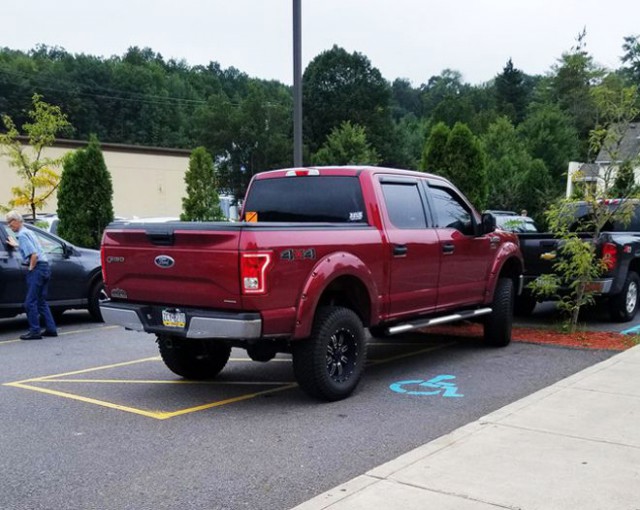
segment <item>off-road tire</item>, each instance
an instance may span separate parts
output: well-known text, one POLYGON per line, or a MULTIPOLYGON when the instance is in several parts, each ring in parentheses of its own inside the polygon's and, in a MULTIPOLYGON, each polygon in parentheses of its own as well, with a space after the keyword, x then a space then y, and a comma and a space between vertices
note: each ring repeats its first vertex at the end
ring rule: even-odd
POLYGON ((355 389, 361 379, 366 358, 366 345, 364 329, 361 320, 353 311, 346 307, 321 307, 317 312, 310 337, 296 342, 293 347, 293 368, 296 379, 301 388, 310 396, 327 401, 336 401, 348 397, 355 389))
POLYGON ((213 379, 225 366, 229 359, 232 347, 221 341, 209 341, 194 339, 189 339, 167 335, 157 335, 157 341, 161 357, 166 366, 174 373, 187 379, 198 380, 204 380, 213 379))
POLYGON ((611 297, 609 304, 609 309, 611 320, 618 322, 629 322, 635 317, 640 301, 640 278, 635 271, 629 271, 626 278, 621 293, 611 297))
POLYGON ((88 298, 88 310, 93 320, 97 322, 103 322, 103 319, 99 305, 100 303, 108 298, 104 285, 101 279, 92 285, 88 298))
POLYGON ((500 347, 507 346, 511 341, 511 334, 513 318, 514 296, 514 289, 513 282, 510 278, 500 277, 496 285, 492 306, 492 312, 485 318, 484 325, 484 340, 489 346, 500 347))

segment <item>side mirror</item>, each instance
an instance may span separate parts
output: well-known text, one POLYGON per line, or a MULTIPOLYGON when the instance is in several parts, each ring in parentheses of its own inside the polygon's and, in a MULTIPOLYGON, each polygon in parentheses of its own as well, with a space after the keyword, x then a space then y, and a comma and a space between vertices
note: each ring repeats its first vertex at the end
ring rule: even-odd
POLYGON ((496 221, 494 216, 490 213, 483 213, 481 219, 482 230, 482 234, 487 234, 496 231, 496 221))

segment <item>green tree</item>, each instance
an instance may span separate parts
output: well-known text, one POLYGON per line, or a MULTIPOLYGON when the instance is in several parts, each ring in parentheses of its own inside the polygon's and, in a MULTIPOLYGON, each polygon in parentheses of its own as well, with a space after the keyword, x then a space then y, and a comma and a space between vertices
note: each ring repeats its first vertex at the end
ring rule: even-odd
POLYGON ((464 123, 456 123, 450 133, 447 141, 446 148, 447 157, 446 162, 446 174, 461 191, 466 194, 469 199, 476 208, 480 209, 485 208, 488 194, 488 184, 484 152, 479 141, 464 123))
POLYGON ((502 117, 490 126, 487 133, 481 138, 486 156, 488 181, 489 185, 488 203, 491 209, 521 210, 526 209, 530 215, 537 219, 542 217, 542 213, 549 198, 550 181, 546 167, 541 160, 534 160, 528 152, 525 145, 518 135, 513 125, 506 117, 502 117))
POLYGON ((588 138, 590 130, 594 127, 597 115, 591 92, 591 88, 599 81, 603 74, 603 70, 595 64, 593 58, 586 49, 586 29, 578 35, 576 44, 569 52, 563 53, 557 64, 553 68, 554 73, 551 77, 550 84, 551 99, 553 103, 557 104, 563 112, 567 113, 577 131, 581 146, 581 158, 584 162, 589 156, 589 147, 588 138))
POLYGON ((419 168, 424 171, 435 174, 442 174, 447 171, 447 155, 446 146, 451 131, 447 125, 443 122, 439 122, 432 128, 424 145, 421 162, 419 168))
POLYGON ((636 85, 640 86, 640 35, 628 36, 624 37, 623 49, 625 53, 620 60, 627 66, 623 68, 625 73, 636 85))
POLYGON ((497 107, 499 113, 506 116, 513 124, 517 125, 524 119, 528 98, 529 91, 526 84, 525 75, 521 70, 515 68, 510 57, 502 72, 495 79, 495 88, 497 107))
POLYGON ((97 136, 92 136, 87 147, 70 154, 64 161, 64 168, 58 192, 58 205, 57 210, 60 221, 58 228, 58 234, 65 239, 74 244, 85 247, 97 249, 100 245, 104 228, 112 221, 114 216, 112 203, 113 191, 111 176, 106 166, 97 136))
POLYGON ((375 151, 368 142, 365 129, 362 126, 352 125, 348 120, 332 131, 327 138, 325 143, 312 157, 312 164, 317 165, 376 165, 379 161, 379 157, 375 151))
POLYGON ((358 52, 350 53, 335 45, 331 50, 325 51, 313 59, 303 73, 303 121, 305 141, 312 153, 318 150, 332 130, 343 122, 349 121, 365 128, 372 147, 379 153, 384 164, 392 163, 395 146, 392 136, 393 130, 391 111, 391 88, 378 69, 372 66, 368 58, 358 52))
POLYGON ((185 174, 187 196, 182 199, 183 211, 180 217, 181 221, 210 221, 224 219, 220 209, 215 170, 212 158, 204 147, 198 147, 191 152, 189 163, 189 167, 185 174))
POLYGON ((577 132, 567 114, 561 111, 559 107, 552 104, 542 104, 534 107, 524 121, 518 128, 518 133, 524 142, 529 153, 533 158, 542 160, 547 168, 551 182, 550 194, 548 199, 554 199, 566 189, 566 175, 569 161, 580 160, 580 145, 577 132))
POLYGON ((53 145, 56 135, 70 126, 66 116, 59 107, 44 102, 41 95, 35 93, 32 97, 32 109, 28 114, 31 121, 23 124, 22 129, 28 138, 29 147, 25 147, 19 139, 19 133, 12 119, 7 115, 3 115, 2 120, 7 133, 0 134, 0 152, 8 156, 10 165, 15 168, 23 182, 23 186, 14 187, 11 191, 14 198, 9 201, 9 207, 28 207, 35 219, 37 210, 42 209, 58 187, 60 179, 60 175, 56 169, 62 162, 62 158, 51 158, 44 155, 43 150, 53 145))

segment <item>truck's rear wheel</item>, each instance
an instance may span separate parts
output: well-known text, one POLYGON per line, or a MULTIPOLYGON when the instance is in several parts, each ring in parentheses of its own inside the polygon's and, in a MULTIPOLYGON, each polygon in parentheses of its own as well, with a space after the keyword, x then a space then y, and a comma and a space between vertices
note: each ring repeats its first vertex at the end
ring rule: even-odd
POLYGON ((328 401, 336 401, 348 397, 355 389, 362 375, 366 356, 366 344, 364 330, 361 320, 352 310, 341 307, 322 307, 317 313, 310 338, 295 343, 293 351, 293 366, 296 379, 303 390, 311 396, 328 401))
POLYGON ((513 318, 514 296, 514 290, 513 281, 509 278, 502 277, 498 279, 494 295, 492 306, 492 313, 487 316, 484 322, 484 338, 486 343, 492 346, 501 347, 508 345, 511 341, 511 335, 513 318))
POLYGON ((640 278, 635 271, 629 271, 621 293, 612 297, 609 304, 610 313, 612 320, 620 322, 627 322, 632 320, 636 314, 640 300, 640 278))
POLYGON ((230 356, 231 347, 223 342, 219 341, 208 341, 189 339, 167 335, 158 335, 157 340, 161 357, 167 367, 176 374, 185 378, 197 380, 213 379, 225 366, 230 356))

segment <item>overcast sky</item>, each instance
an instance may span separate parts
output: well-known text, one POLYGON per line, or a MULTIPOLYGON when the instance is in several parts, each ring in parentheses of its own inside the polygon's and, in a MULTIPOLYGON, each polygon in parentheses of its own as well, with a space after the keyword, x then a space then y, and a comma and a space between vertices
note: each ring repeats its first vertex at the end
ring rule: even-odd
MULTIPOLYGON (((447 68, 460 70, 465 81, 476 84, 492 79, 511 57, 515 66, 529 74, 545 74, 562 54, 570 49, 583 28, 587 30, 587 49, 597 62, 609 68, 619 68, 624 35, 640 35, 640 0, 302 0, 302 47, 303 69, 315 56, 337 44, 350 52, 357 51, 367 56, 387 80, 407 77, 415 87, 447 68)), ((83 53, 101 56, 122 55, 130 46, 149 47, 166 58, 184 59, 191 65, 219 62, 222 67, 235 67, 253 77, 292 83, 292 0, 109 0, 105 2, 86 0, 21 0, 3 3, 0 46, 27 51, 39 43, 62 47, 72 53, 83 53)))

